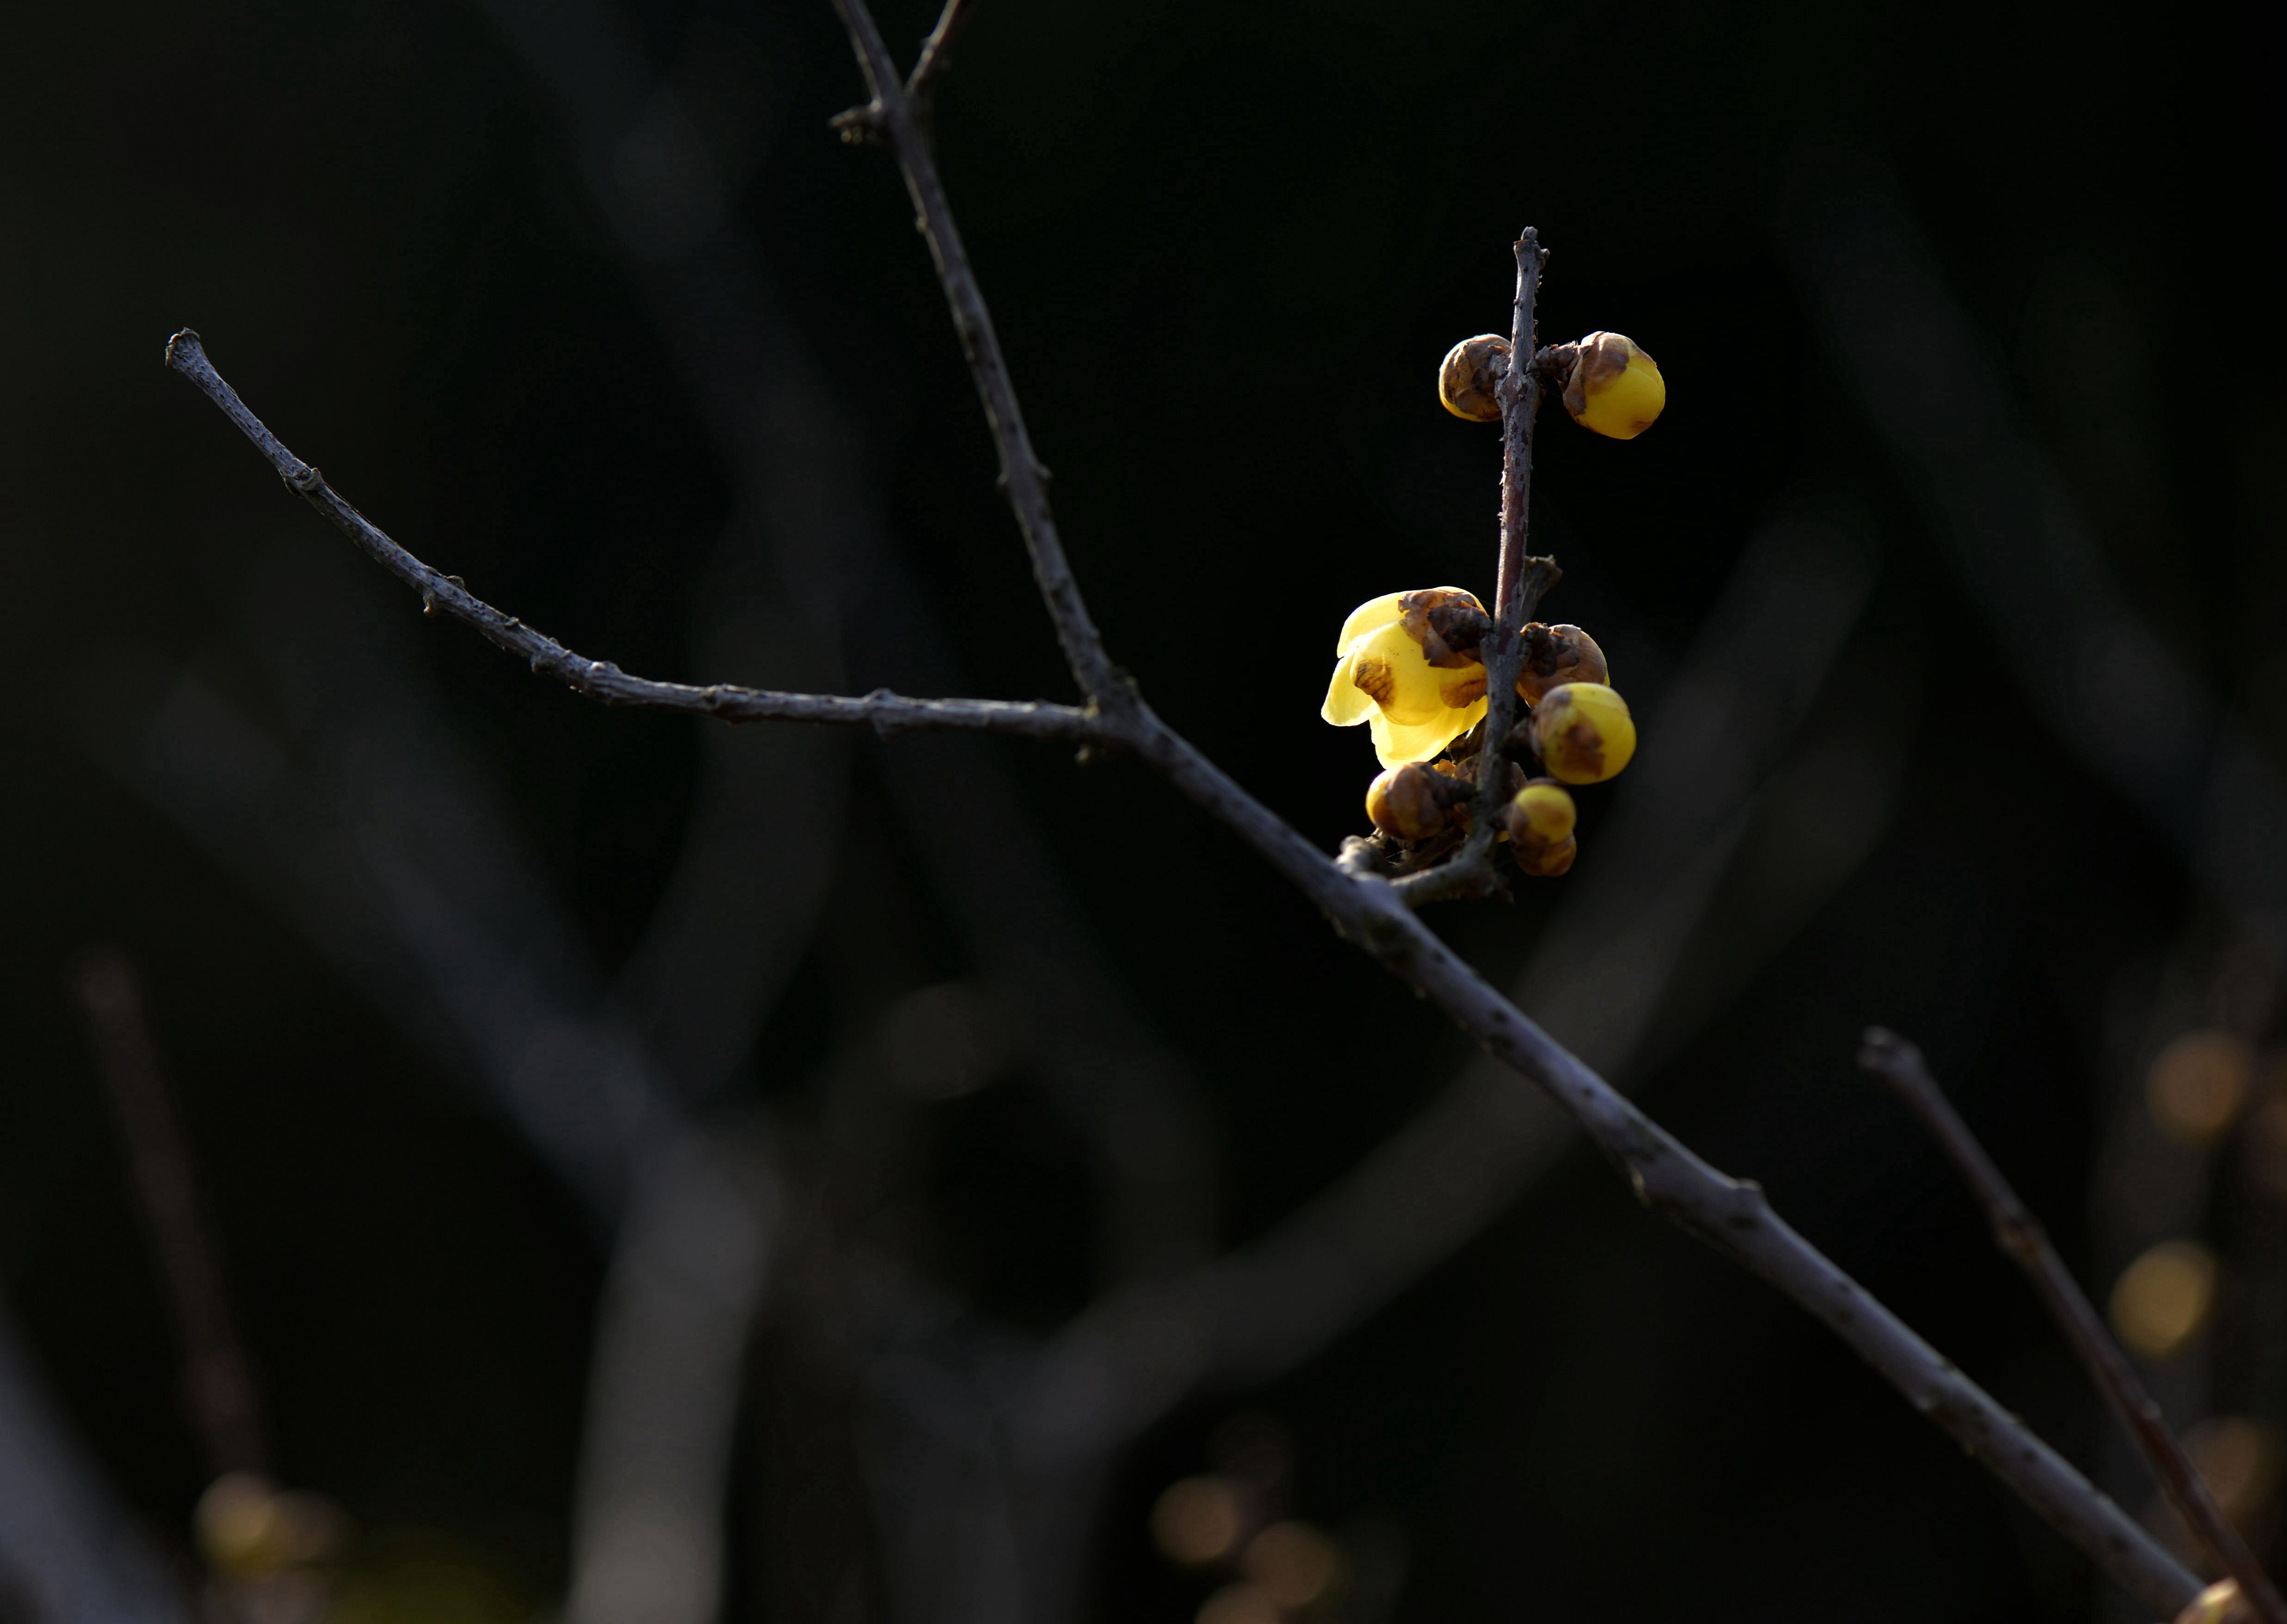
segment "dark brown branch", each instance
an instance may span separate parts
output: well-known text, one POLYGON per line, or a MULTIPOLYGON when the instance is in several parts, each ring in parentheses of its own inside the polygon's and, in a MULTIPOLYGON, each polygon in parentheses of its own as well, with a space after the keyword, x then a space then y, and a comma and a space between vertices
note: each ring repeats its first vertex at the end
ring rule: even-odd
POLYGON ((951 66, 951 52, 975 10, 973 0, 946 0, 936 27, 924 42, 922 53, 905 86, 906 95, 919 122, 926 127, 933 113, 935 91, 951 66))
MULTIPOLYGON (((1037 580, 1077 677, 1102 712, 1041 707, 1096 740, 1124 745, 1242 837, 1326 914, 1339 933, 1367 951, 1511 1068, 1550 1094, 1626 1172, 1642 1201, 1778 1287, 1834 1330, 1957 1441, 2126 1588, 2150 1604, 2172 1613, 2198 1590, 2195 1579, 2079 1473, 1771 1211, 1759 1189, 1707 1166, 1547 1036, 1425 927, 1393 885, 1339 868, 1155 715, 1110 663, 1069 570, 991 325, 928 152, 864 0, 836 0, 874 96, 872 110, 898 157, 971 361, 1037 580)), ((198 357, 202 384, 293 484, 381 563, 542 669, 569 656, 421 565, 326 489, 318 474, 280 448, 198 357)))
POLYGON ((258 1404, 249 1362, 234 1327, 216 1249, 199 1194, 190 1154, 146 1021, 138 977, 126 956, 112 949, 91 953, 77 974, 75 988, 90 1037, 125 1142, 132 1180, 149 1226, 153 1249, 183 1344, 186 1400, 215 1473, 267 1470, 258 1404))
POLYGON ((2199 1589, 2192 1576, 2071 1466, 1774 1214, 1756 1186, 1734 1180, 1703 1163, 1532 1023, 1418 920, 1396 887, 1332 863, 1156 716, 1129 688, 1096 688, 1088 673, 1112 674, 1062 553, 985 311, 938 180, 865 0, 833 0, 848 27, 879 116, 918 206, 956 322, 968 347, 1044 596, 1085 689, 1119 711, 1119 731, 1133 749, 1202 808, 1228 824, 1326 912, 1338 932, 1369 952, 1508 1065, 1551 1094, 1628 1173, 1642 1200, 1782 1289, 1851 1344, 1946 1431, 2142 1600, 2172 1614, 2199 1589))
MULTIPOLYGON (((1481 651, 1488 674, 1488 706, 1478 755, 1479 767, 1469 836, 1450 861, 1397 882, 1401 895, 1414 908, 1434 901, 1484 896, 1501 888, 1492 858, 1508 796, 1508 741, 1517 713, 1516 681, 1523 657, 1521 631, 1543 595, 1562 577, 1554 559, 1529 555, 1529 505, 1533 426, 1544 381, 1544 368, 1537 365, 1508 366, 1496 389, 1503 425, 1503 463, 1493 626, 1481 651)), ((1517 268, 1510 354, 1536 357, 1537 295, 1547 256, 1533 228, 1526 227, 1513 247, 1517 268)))
POLYGON ((981 296, 929 146, 878 28, 862 0, 834 0, 849 31, 873 99, 867 110, 874 128, 895 153, 948 299, 954 324, 971 367, 1001 461, 1001 478, 1027 547, 1039 588, 1081 694, 1104 710, 1125 707, 1130 690, 1111 662, 1069 566, 1047 497, 1048 475, 1033 451, 987 308, 981 296))
POLYGON ((165 362, 204 391, 258 449, 284 480, 392 576, 421 593, 427 612, 446 614, 474 627, 497 646, 525 659, 534 674, 551 675, 576 691, 607 704, 676 711, 732 721, 780 721, 871 727, 883 736, 921 729, 973 731, 1101 745, 1112 742, 1113 733, 1093 710, 1040 702, 913 698, 878 690, 860 697, 791 693, 726 684, 698 686, 633 677, 612 663, 588 659, 472 595, 457 578, 442 574, 410 554, 331 489, 316 469, 300 461, 254 415, 210 364, 197 334, 186 328, 169 340, 165 362))
POLYGON ((2059 1257, 2044 1227, 2024 1204, 1934 1080, 1917 1045, 1884 1029, 1872 1028, 1864 1037, 1858 1062, 1887 1083, 1913 1110, 1955 1164, 1989 1218, 1996 1242, 2024 1272, 2174 1507, 2266 1624, 2287 1624, 2287 1604, 2228 1518, 2088 1299, 2059 1257))

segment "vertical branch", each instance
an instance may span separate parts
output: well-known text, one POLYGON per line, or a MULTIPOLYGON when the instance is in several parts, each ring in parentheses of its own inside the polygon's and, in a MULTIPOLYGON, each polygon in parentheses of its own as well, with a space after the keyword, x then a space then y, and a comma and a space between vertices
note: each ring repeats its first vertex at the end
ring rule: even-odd
POLYGON ((1484 650, 1488 678, 1488 699, 1471 840, 1473 853, 1490 852, 1508 780, 1506 745, 1517 708, 1516 683, 1522 655, 1521 629, 1539 597, 1559 576, 1553 559, 1529 557, 1529 508, 1533 427, 1543 381, 1537 361, 1536 300, 1547 256, 1533 228, 1526 227, 1514 246, 1517 268, 1509 365, 1495 391, 1502 411, 1503 464, 1494 619, 1490 648, 1484 650))
POLYGON ((251 1369, 233 1323, 216 1250, 196 1188, 191 1156, 146 1021, 139 983, 132 964, 117 950, 100 949, 88 958, 75 981, 91 1043, 126 1144, 132 1179, 149 1225, 154 1250, 183 1343, 186 1400, 215 1473, 266 1470, 251 1369))
POLYGON ((1998 1244, 2023 1271, 2155 1474, 2171 1503, 2240 1589, 2265 1624, 2287 1624, 2287 1604, 2216 1502, 2207 1486, 2045 1233, 1932 1078, 1917 1045, 1877 1027, 1864 1034, 1859 1064, 1880 1077, 1908 1104, 1951 1157, 1987 1214, 1998 1244))

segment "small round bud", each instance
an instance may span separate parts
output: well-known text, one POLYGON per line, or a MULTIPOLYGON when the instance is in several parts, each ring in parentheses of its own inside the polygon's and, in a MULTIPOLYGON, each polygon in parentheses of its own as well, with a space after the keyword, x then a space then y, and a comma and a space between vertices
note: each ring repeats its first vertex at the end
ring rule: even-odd
POLYGON ((1582 426, 1608 438, 1631 439, 1650 427, 1665 407, 1665 381, 1654 359, 1624 335, 1600 331, 1579 341, 1562 395, 1567 412, 1582 426))
POLYGON ((1528 783, 1513 796, 1505 817, 1513 855, 1523 872, 1550 878, 1566 872, 1578 852, 1574 832, 1577 811, 1569 792, 1551 779, 1536 779, 1528 783))
POLYGON ((1550 689, 1532 711, 1530 721, 1531 744, 1552 777, 1573 784, 1598 783, 1617 776, 1630 761, 1636 745, 1635 730, 1625 700, 1609 686, 1576 681, 1550 689))
POLYGON ((1529 844, 1554 845, 1571 839, 1577 820, 1577 808, 1567 790, 1552 779, 1532 779, 1513 798, 1507 816, 1511 840, 1521 847, 1529 844))
POLYGON ((1534 621, 1523 627, 1524 656, 1517 683, 1517 693, 1528 706, 1538 705, 1549 690, 1564 683, 1580 682, 1609 685, 1609 666, 1602 649, 1588 634, 1570 623, 1547 627, 1534 621))
POLYGON ((1419 763, 1409 763, 1386 770, 1371 782, 1365 799, 1365 811, 1377 828, 1391 838, 1410 843, 1428 839, 1445 829, 1450 816, 1445 798, 1440 794, 1436 775, 1419 763))
POLYGON ((1507 373, 1511 350, 1508 341, 1495 335, 1479 335, 1455 345, 1444 357, 1439 374, 1439 396, 1444 407, 1458 417, 1478 422, 1498 421, 1502 413, 1495 391, 1507 373))

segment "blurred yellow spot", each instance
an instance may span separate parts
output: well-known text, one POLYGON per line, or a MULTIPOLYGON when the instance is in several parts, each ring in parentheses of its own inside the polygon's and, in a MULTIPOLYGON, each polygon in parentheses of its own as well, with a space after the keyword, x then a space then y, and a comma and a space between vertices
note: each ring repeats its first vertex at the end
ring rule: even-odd
POLYGON ((321 1560, 336 1551, 345 1531, 345 1518, 328 1500, 300 1491, 281 1491, 259 1474, 235 1471, 217 1478, 203 1493, 193 1513, 194 1534, 202 1554, 217 1573, 251 1576, 321 1560))
POLYGON ((2244 1523, 2262 1510, 2279 1484, 2283 1462, 2279 1431, 2273 1425, 2241 1415, 2212 1417, 2189 1430, 2184 1437, 2185 1448, 2226 1516, 2236 1523, 2244 1523))
POLYGON ((1182 1566, 1205 1566, 1223 1560, 1236 1551, 1249 1522, 1247 1499, 1241 1486, 1227 1476, 1207 1475, 1182 1478, 1164 1491, 1153 1507, 1150 1525, 1154 1542, 1167 1559, 1182 1566))
POLYGON ((2147 1105, 2156 1124, 2171 1138, 2196 1147, 2212 1144, 2229 1129, 2243 1107, 2249 1092, 2254 1059, 2251 1045, 2231 1034, 2217 1030, 2196 1030, 2175 1038, 2156 1058, 2147 1080, 2147 1105))
POLYGON ((1340 1550, 1326 1534, 1307 1523, 1289 1519, 1266 1527, 1246 1546, 1241 1569, 1278 1606, 1291 1610, 1307 1607, 1330 1595, 1337 1587, 1344 1568, 1340 1550))
POLYGON ((2174 1624, 2251 1624, 2255 1613, 2242 1601, 2236 1581, 2225 1580, 2208 1587, 2177 1615, 2174 1624))
POLYGON ((2181 1351, 2205 1326, 2213 1310, 2218 1265, 2207 1249, 2190 1241, 2170 1241, 2151 1247, 2127 1267, 2116 1284, 2110 1298, 2110 1318, 2116 1333, 2127 1350, 2149 1361, 2163 1360, 2181 1351))
POLYGON ((1197 1615, 1197 1624, 1284 1624, 1279 1606, 1261 1586, 1242 1581, 1223 1587, 1206 1598, 1197 1615))

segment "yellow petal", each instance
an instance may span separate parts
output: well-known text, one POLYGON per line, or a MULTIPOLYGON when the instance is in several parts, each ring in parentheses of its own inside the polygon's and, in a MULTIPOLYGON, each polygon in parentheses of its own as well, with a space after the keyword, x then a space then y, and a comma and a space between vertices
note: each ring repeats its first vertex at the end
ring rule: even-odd
POLYGON ((1338 656, 1347 655, 1355 644, 1373 631, 1397 621, 1400 615, 1399 603, 1407 594, 1401 592, 1385 595, 1361 604, 1350 613, 1341 627, 1335 651, 1338 656))
POLYGON ((1321 710, 1322 719, 1337 727, 1356 726, 1379 713, 1372 697, 1357 688, 1353 681, 1354 663, 1352 658, 1346 657, 1337 663, 1321 710))
POLYGON ((1649 357, 1638 353, 1632 357, 1621 375, 1587 391, 1586 408, 1575 420, 1595 432, 1611 438, 1632 439, 1650 427, 1664 410, 1666 393, 1663 375, 1649 357))
POLYGON ((1442 709, 1429 721, 1415 724, 1395 724, 1379 711, 1372 719, 1372 734, 1379 761, 1386 768, 1429 759, 1476 724, 1486 713, 1486 701, 1481 698, 1465 709, 1442 709))

